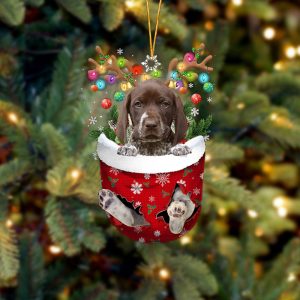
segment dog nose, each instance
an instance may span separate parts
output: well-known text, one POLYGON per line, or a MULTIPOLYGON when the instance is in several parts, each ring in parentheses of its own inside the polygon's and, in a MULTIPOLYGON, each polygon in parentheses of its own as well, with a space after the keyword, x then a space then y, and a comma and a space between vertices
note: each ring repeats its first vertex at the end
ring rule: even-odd
POLYGON ((152 129, 157 127, 157 122, 156 124, 155 120, 148 119, 150 120, 146 120, 145 123, 145 127, 149 129, 152 129))

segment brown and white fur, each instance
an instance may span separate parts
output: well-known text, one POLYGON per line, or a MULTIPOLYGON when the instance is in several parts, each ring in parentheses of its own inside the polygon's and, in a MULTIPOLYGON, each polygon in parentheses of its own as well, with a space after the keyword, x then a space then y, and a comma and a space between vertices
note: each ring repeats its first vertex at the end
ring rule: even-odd
MULTIPOLYGON (((118 149, 118 154, 127 156, 146 155, 165 155, 169 154, 178 155, 186 155, 192 152, 186 145, 179 143, 185 136, 188 126, 187 120, 185 116, 181 99, 169 88, 162 82, 158 80, 149 80, 144 82, 130 92, 125 101, 118 120, 116 132, 117 136, 124 145, 118 149), (127 129, 129 124, 128 117, 130 117, 133 129, 129 140, 127 143, 127 129), (171 129, 173 121, 175 124, 175 134, 171 129)), ((121 222, 128 226, 144 226, 149 225, 147 221, 133 210, 125 206, 120 200, 112 191, 103 189, 99 193, 99 203, 102 208, 121 222)), ((178 187, 174 193, 167 211, 170 218, 169 227, 171 232, 178 235, 183 229, 185 221, 192 215, 195 205, 190 199, 188 195, 183 194, 178 187)))

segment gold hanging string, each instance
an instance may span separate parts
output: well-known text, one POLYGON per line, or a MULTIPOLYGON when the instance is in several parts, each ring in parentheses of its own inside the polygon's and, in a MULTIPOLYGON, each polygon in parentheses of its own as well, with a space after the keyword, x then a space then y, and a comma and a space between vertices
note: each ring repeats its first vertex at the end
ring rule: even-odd
POLYGON ((151 26, 150 13, 149 4, 149 0, 146 0, 148 23, 149 39, 150 53, 152 58, 154 55, 155 48, 157 35, 159 20, 162 3, 162 0, 160 0, 158 8, 157 16, 156 17, 156 21, 155 32, 153 42, 152 39, 151 26))

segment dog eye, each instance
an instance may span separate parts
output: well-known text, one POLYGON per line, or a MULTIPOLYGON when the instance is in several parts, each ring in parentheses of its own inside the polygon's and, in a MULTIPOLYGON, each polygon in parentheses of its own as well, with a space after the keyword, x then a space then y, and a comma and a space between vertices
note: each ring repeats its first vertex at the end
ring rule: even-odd
POLYGON ((135 107, 140 108, 142 105, 143 104, 139 101, 136 101, 134 104, 135 107))
POLYGON ((161 104, 162 107, 165 108, 169 107, 169 102, 165 101, 164 100, 161 104))

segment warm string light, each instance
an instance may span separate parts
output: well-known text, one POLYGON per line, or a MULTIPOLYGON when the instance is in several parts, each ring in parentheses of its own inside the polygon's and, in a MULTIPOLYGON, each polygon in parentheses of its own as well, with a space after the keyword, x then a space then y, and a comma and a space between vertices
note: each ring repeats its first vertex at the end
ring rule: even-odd
POLYGON ((73 169, 72 169, 70 173, 72 178, 75 180, 79 179, 79 178, 81 175, 81 170, 75 168, 73 169))
POLYGON ((279 217, 284 218, 287 216, 288 212, 286 208, 285 207, 281 207, 279 208, 278 208, 277 212, 279 217))
POLYGON ((211 161, 212 158, 210 154, 206 154, 205 159, 206 163, 207 162, 211 161))
POLYGON ((161 268, 158 273, 160 279, 163 280, 167 280, 169 279, 171 275, 169 270, 166 268, 161 268))
POLYGON ((241 6, 243 4, 243 0, 231 0, 232 4, 235 6, 241 6))
POLYGON ((293 46, 288 46, 287 48, 286 46, 285 53, 286 57, 290 59, 296 58, 295 57, 297 53, 296 50, 293 46))
POLYGON ((279 208, 283 206, 285 201, 284 197, 280 196, 276 197, 273 199, 273 206, 277 208, 279 208))
POLYGON ((298 46, 297 47, 296 52, 297 50, 297 55, 300 56, 300 45, 298 46))
POLYGON ((180 244, 184 246, 191 243, 192 242, 192 238, 190 236, 184 235, 186 236, 182 236, 180 239, 180 244))
POLYGON ((222 207, 218 209, 218 214, 221 216, 225 216, 227 213, 226 209, 222 207))
POLYGON ((242 103, 239 103, 237 104, 237 108, 241 110, 245 108, 245 104, 241 102, 242 103))
POLYGON ((263 229, 262 229, 258 227, 258 228, 255 229, 255 236, 260 237, 264 235, 264 233, 263 229))
POLYGON ((125 2, 125 6, 129 9, 131 9, 136 8, 137 4, 138 3, 134 0, 126 0, 125 2))
POLYGON ((254 210, 248 210, 247 212, 249 217, 252 218, 257 218, 258 217, 258 213, 254 210))
POLYGON ((11 219, 7 219, 7 220, 5 224, 7 228, 11 228, 13 225, 13 223, 11 219))
POLYGON ((288 276, 287 280, 288 282, 292 282, 296 280, 296 275, 294 273, 290 273, 288 276))
POLYGON ((12 123, 14 124, 18 124, 19 123, 19 119, 17 114, 13 112, 9 112, 7 115, 8 120, 12 123))
POLYGON ((283 62, 279 61, 274 64, 274 69, 278 71, 282 70, 284 67, 284 66, 283 62))
POLYGON ((50 253, 55 254, 59 254, 63 251, 62 250, 59 246, 54 245, 50 245, 49 248, 50 253))
POLYGON ((274 39, 274 38, 276 34, 276 32, 274 28, 272 27, 266 27, 263 31, 263 35, 265 39, 270 40, 274 39))

